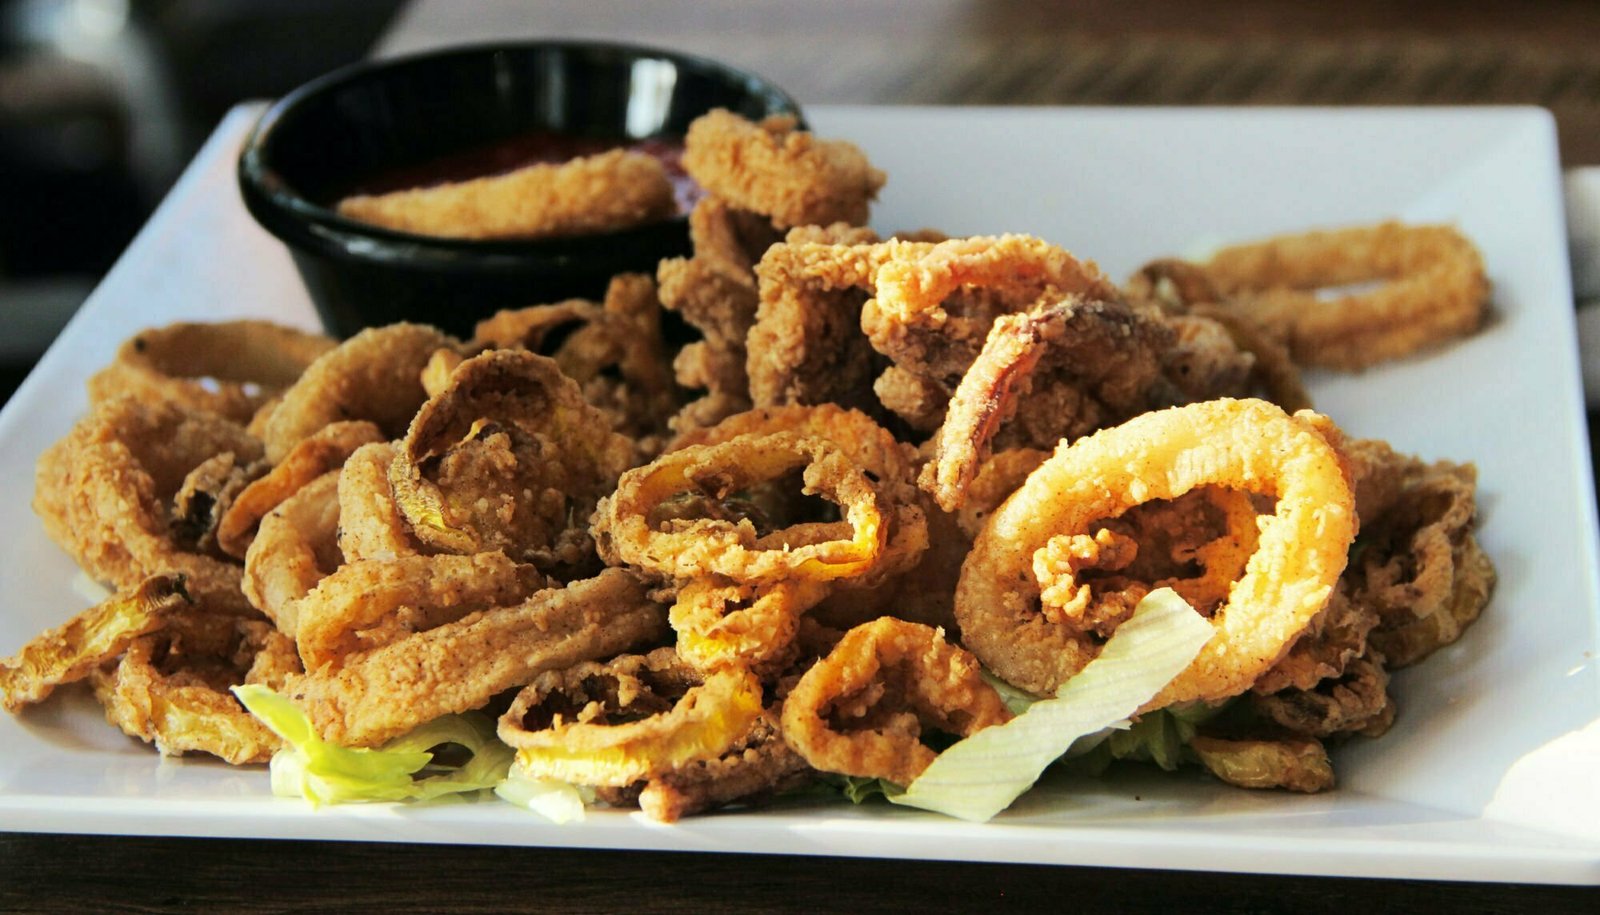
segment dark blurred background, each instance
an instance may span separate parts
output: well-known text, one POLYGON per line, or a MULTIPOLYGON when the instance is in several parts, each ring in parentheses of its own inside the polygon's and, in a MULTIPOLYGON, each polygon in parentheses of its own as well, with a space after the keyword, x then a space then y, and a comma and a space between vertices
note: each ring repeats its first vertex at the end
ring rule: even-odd
POLYGON ((0 329, 0 401, 10 392, 100 277, 109 268, 222 115, 239 100, 274 97, 319 74, 363 57, 400 5, 400 0, 0 0, 0 329))

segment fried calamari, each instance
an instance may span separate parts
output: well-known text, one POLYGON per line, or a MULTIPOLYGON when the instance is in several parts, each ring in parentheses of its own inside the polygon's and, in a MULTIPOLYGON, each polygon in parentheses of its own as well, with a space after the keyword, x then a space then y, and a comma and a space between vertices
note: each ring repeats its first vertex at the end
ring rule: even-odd
POLYGON ((374 195, 354 195, 338 201, 337 210, 342 216, 401 232, 448 238, 477 239, 532 239, 611 232, 659 221, 672 215, 677 208, 672 185, 661 160, 647 154, 618 149, 557 164, 538 163, 502 174, 374 195))

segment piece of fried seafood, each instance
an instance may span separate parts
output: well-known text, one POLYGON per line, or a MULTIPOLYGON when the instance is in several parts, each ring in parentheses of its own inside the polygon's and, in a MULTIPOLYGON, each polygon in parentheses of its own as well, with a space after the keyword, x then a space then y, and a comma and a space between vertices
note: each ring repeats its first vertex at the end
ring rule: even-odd
MULTIPOLYGON (((614 430, 639 443, 639 450, 647 456, 659 451, 670 418, 684 399, 674 380, 670 359, 664 345, 655 283, 646 275, 622 273, 611 280, 601 304, 579 299, 502 311, 479 323, 467 350, 490 348, 527 350, 553 359, 562 372, 576 382, 587 402, 611 417, 614 430)), ((430 388, 430 396, 438 395, 449 382, 447 375, 430 388)), ((457 359, 448 369, 453 372, 460 364, 457 359)))
POLYGON ((825 772, 886 780, 901 785, 910 784, 937 755, 924 742, 925 730, 961 737, 1012 718, 999 694, 982 678, 978 661, 970 653, 945 640, 941 630, 887 617, 855 627, 803 675, 784 700, 781 721, 784 740, 813 767, 825 772))
POLYGON ((58 686, 82 680, 97 669, 119 657, 134 640, 162 626, 166 614, 190 602, 181 575, 165 574, 151 577, 77 614, 71 619, 34 637, 11 657, 0 660, 0 706, 13 713, 47 698, 58 686))
POLYGON ((535 163, 501 174, 379 194, 353 195, 340 200, 335 207, 341 216, 397 231, 446 238, 481 239, 535 239, 614 232, 662 220, 677 212, 672 183, 660 159, 645 153, 616 149, 559 163, 535 163))
POLYGON ((279 464, 296 444, 328 425, 340 421, 366 420, 376 425, 385 439, 399 438, 427 396, 421 380, 423 370, 438 350, 459 348, 461 343, 433 328, 417 324, 400 323, 363 330, 317 358, 283 394, 264 422, 262 436, 269 461, 279 464))
POLYGON ((394 633, 395 639, 347 655, 287 682, 284 691, 308 716, 324 739, 346 746, 374 746, 441 716, 481 708, 502 693, 533 681, 539 674, 659 644, 669 633, 665 607, 651 598, 646 581, 626 569, 606 569, 593 578, 536 591, 522 601, 477 611, 426 630, 394 633))
POLYGON ((701 339, 684 345, 674 363, 677 382, 686 388, 733 399, 749 397, 746 370, 746 337, 755 319, 758 297, 754 266, 768 247, 782 236, 765 217, 735 208, 716 196, 701 198, 688 218, 693 256, 661 260, 656 271, 662 307, 679 314, 683 321, 699 332, 701 339))
POLYGON ((1474 536, 1477 520, 1475 466, 1444 461, 1430 463, 1395 453, 1381 442, 1355 442, 1357 473, 1367 475, 1372 513, 1363 517, 1362 533, 1346 576, 1351 601, 1369 608, 1378 619, 1368 638, 1395 669, 1414 664, 1439 648, 1455 642, 1487 605, 1498 577, 1493 564, 1474 536))
POLYGON ((266 762, 281 744, 278 737, 240 705, 229 690, 233 685, 258 683, 278 690, 300 669, 292 640, 261 619, 245 619, 199 602, 166 613, 159 628, 132 641, 117 664, 95 669, 91 677, 95 694, 105 708, 107 719, 129 735, 154 744, 162 756, 202 751, 237 765, 266 762))
POLYGON ((755 319, 746 339, 750 400, 758 407, 798 404, 836 403, 848 407, 873 409, 871 382, 888 364, 861 333, 862 309, 868 298, 872 278, 887 250, 882 246, 803 242, 772 245, 756 267, 760 297, 755 319))
MULTIPOLYGON (((1215 538, 1167 545, 1191 547, 1204 572, 1193 585, 1225 599, 1208 614, 1216 634, 1191 664, 1150 703, 1149 709, 1191 700, 1216 701, 1242 693, 1274 665, 1326 604, 1344 567, 1356 527, 1354 498, 1341 455, 1323 433, 1330 425, 1313 414, 1290 415, 1262 400, 1217 400, 1147 413, 1057 449, 988 520, 963 568, 955 606, 965 645, 1002 679, 1034 694, 1047 695, 1094 657, 1135 592, 1151 587, 1139 570, 1138 557, 1162 552, 1109 524, 1137 507, 1159 501, 1173 503, 1197 488, 1210 488, 1197 498, 1217 516, 1215 538), (1105 588, 1098 583, 1104 569, 1116 574, 1105 588), (1270 512, 1257 513, 1256 500, 1272 503, 1270 512), (1242 574, 1230 579, 1242 558, 1242 574)), ((1181 503, 1141 510, 1185 514, 1181 503)))
POLYGON ((264 321, 241 320, 221 322, 182 322, 144 330, 122 343, 111 363, 90 377, 88 384, 91 405, 123 395, 143 401, 168 400, 196 410, 217 413, 236 422, 245 423, 275 395, 292 384, 313 361, 336 344, 331 338, 264 321))
POLYGON ((331 423, 299 442, 274 466, 233 493, 216 525, 215 536, 218 547, 230 556, 244 559, 265 516, 307 485, 330 472, 339 470, 354 451, 365 444, 383 441, 382 433, 374 423, 363 421, 343 421, 331 423))
POLYGON ((1469 239, 1453 227, 1442 225, 1411 225, 1390 221, 1379 224, 1279 236, 1219 250, 1202 266, 1212 283, 1240 311, 1284 337, 1296 363, 1355 371, 1410 354, 1476 331, 1488 315, 1489 284, 1480 251, 1469 239))
POLYGON ((890 525, 884 501, 863 467, 832 442, 820 437, 784 432, 740 435, 713 445, 690 445, 666 453, 652 463, 622 475, 613 494, 601 500, 591 525, 602 556, 610 564, 627 564, 672 583, 716 575, 737 582, 765 585, 787 580, 827 582, 875 575, 884 557, 890 525), (760 512, 726 510, 729 497, 797 474, 802 496, 821 495, 818 520, 798 520, 780 528, 764 529, 760 512))
POLYGON ((69 553, 90 576, 118 590, 131 587, 153 575, 175 571, 186 576, 188 590, 208 603, 226 605, 239 612, 251 612, 240 590, 241 567, 202 544, 204 531, 180 522, 175 501, 196 468, 227 452, 239 464, 249 464, 261 457, 261 444, 240 426, 218 414, 189 408, 171 401, 141 402, 132 398, 117 398, 99 403, 65 437, 46 450, 37 463, 34 507, 51 539, 69 553))
POLYGON ((861 310, 861 327, 875 350, 893 363, 874 381, 875 392, 883 405, 917 431, 934 432, 944 420, 948 401, 984 347, 998 317, 1026 311, 1046 299, 1073 296, 1099 301, 1116 301, 1116 290, 1091 261, 1081 261, 1057 246, 1029 236, 1007 235, 950 239, 938 242, 905 242, 885 248, 873 278, 873 294, 861 310))
MULTIPOLYGON (((926 545, 925 516, 914 486, 916 454, 913 448, 896 440, 890 432, 863 412, 828 403, 814 406, 790 405, 755 409, 731 416, 713 427, 691 431, 673 440, 669 451, 691 446, 716 446, 742 436, 793 433, 825 439, 863 469, 887 511, 886 554, 869 577, 852 577, 840 583, 846 587, 871 588, 913 566, 926 545)), ((777 529, 806 520, 806 499, 797 499, 798 487, 785 487, 782 481, 770 481, 745 495, 765 517, 756 517, 753 522, 777 529)))
POLYGON ((393 442, 365 444, 350 455, 339 473, 337 497, 339 502, 337 544, 345 561, 386 560, 423 553, 423 545, 413 534, 398 506, 389 482, 389 474, 398 448, 393 442))
POLYGON ((238 495, 271 468, 263 458, 243 464, 232 451, 223 451, 205 459, 187 474, 172 502, 171 522, 174 533, 181 542, 193 545, 195 551, 203 554, 223 556, 230 555, 221 545, 219 536, 224 518, 238 495))
POLYGON ((467 555, 410 556, 388 560, 369 560, 347 563, 321 578, 297 603, 298 619, 295 631, 300 657, 308 671, 343 663, 345 658, 463 618, 474 612, 517 603, 551 584, 530 565, 515 563, 500 551, 467 555))
POLYGON ((1061 299, 1045 299, 1029 310, 996 317, 982 349, 960 380, 934 439, 934 453, 918 481, 947 512, 960 510, 973 477, 997 439, 1009 447, 1049 448, 1179 399, 1163 374, 1163 357, 1174 339, 1168 324, 1117 301, 1087 300, 1073 294, 1061 299))
POLYGON ((665 822, 726 805, 754 803, 805 783, 814 773, 780 738, 776 706, 762 708, 763 689, 749 674, 735 670, 706 674, 684 663, 670 647, 642 655, 625 655, 606 662, 589 662, 541 675, 520 693, 498 724, 501 739, 519 750, 516 768, 521 774, 551 778, 602 789, 600 797, 615 805, 636 805, 654 819, 665 822))
POLYGON ((1256 789, 1281 788, 1306 793, 1314 793, 1331 789, 1336 781, 1331 762, 1323 744, 1314 738, 1229 738, 1206 735, 1197 735, 1188 743, 1201 765, 1224 782, 1240 787, 1256 789))
MULTIPOLYGON (((756 582, 721 573, 688 576, 681 568, 675 577, 681 583, 670 618, 678 636, 679 654, 702 670, 739 662, 766 672, 784 663, 802 613, 813 610, 831 619, 842 616, 852 621, 874 618, 895 598, 898 578, 917 564, 928 543, 926 516, 912 481, 914 451, 861 412, 826 404, 818 406, 789 406, 752 410, 732 416, 713 427, 693 430, 673 441, 668 454, 687 447, 714 448, 744 437, 783 434, 814 436, 829 442, 864 471, 883 508, 883 554, 868 573, 827 580, 756 582)), ((792 550, 834 536, 839 506, 806 494, 797 469, 770 479, 750 481, 743 489, 723 495, 701 491, 678 493, 656 510, 657 520, 691 524, 696 518, 753 525, 758 540, 779 536, 792 550)))
POLYGON ((1175 333, 1174 343, 1163 356, 1163 371, 1186 403, 1226 397, 1263 397, 1290 412, 1313 407, 1285 342, 1228 301, 1202 266, 1173 258, 1153 260, 1136 271, 1122 287, 1123 300, 1145 313, 1161 315, 1175 333))
POLYGON ((716 109, 692 121, 685 137, 684 168, 705 190, 733 205, 768 217, 778 228, 843 222, 860 226, 868 221, 870 204, 887 179, 883 172, 873 167, 859 148, 847 142, 821 139, 798 127, 793 116, 772 116, 756 124, 724 109, 716 109))
POLYGON ((587 402, 578 386, 553 360, 522 349, 488 350, 462 363, 451 375, 447 386, 419 408, 387 470, 395 504, 415 537, 431 550, 465 554, 499 550, 520 561, 530 561, 563 580, 590 574, 597 565, 585 521, 601 496, 613 490, 619 475, 637 459, 633 442, 614 431, 607 416, 587 402))
POLYGON ((340 474, 337 470, 325 473, 290 496, 266 514, 244 557, 243 593, 252 605, 291 639, 297 635, 301 600, 325 577, 343 565, 338 539, 341 519, 338 494, 340 474))

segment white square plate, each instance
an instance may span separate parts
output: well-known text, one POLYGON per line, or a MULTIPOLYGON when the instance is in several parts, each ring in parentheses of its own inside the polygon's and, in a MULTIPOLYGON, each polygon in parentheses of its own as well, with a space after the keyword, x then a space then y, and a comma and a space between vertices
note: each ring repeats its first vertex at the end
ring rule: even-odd
MULTIPOLYGON (((0 726, 0 828, 31 831, 348 839, 878 856, 1390 877, 1600 883, 1600 714, 1594 497, 1580 395, 1553 123, 1538 109, 1156 110, 814 108, 809 114, 821 134, 855 140, 891 177, 874 220, 884 230, 934 226, 956 234, 1031 232, 1095 259, 1119 278, 1148 258, 1223 240, 1394 217, 1455 222, 1483 248, 1494 287, 1495 320, 1483 333, 1437 352, 1355 375, 1310 378, 1317 404, 1352 432, 1426 456, 1476 460, 1481 473, 1482 542, 1500 569, 1500 586, 1482 620, 1456 645, 1396 677, 1399 723, 1380 741, 1357 741, 1336 751, 1339 790, 1312 797, 1235 790, 1197 776, 1132 773, 1101 781, 1052 779, 990 825, 972 825, 885 805, 792 806, 657 825, 628 812, 598 811, 582 824, 557 827, 505 805, 355 806, 313 812, 300 801, 271 798, 263 770, 234 770, 202 759, 163 760, 108 727, 80 690, 0 726)), ((71 561, 46 539, 30 510, 34 459, 86 409, 84 381, 135 330, 176 320, 265 317, 311 327, 315 317, 284 250, 246 215, 233 184, 233 158, 256 110, 231 114, 139 238, 0 415, 0 655, 91 602, 71 561)))

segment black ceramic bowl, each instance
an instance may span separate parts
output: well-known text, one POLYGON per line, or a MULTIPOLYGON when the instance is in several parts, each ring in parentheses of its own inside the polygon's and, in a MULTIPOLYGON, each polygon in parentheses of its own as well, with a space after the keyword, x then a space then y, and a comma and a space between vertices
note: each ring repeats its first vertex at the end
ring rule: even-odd
POLYGON ((286 95, 265 113, 241 154, 237 174, 245 203, 258 222, 287 244, 328 332, 345 337, 365 327, 403 321, 428 323, 462 336, 496 310, 576 297, 599 298, 613 274, 632 271, 653 273, 659 259, 687 253, 689 244, 684 216, 628 231, 536 241, 475 241, 434 238, 379 228, 342 217, 332 207, 337 198, 371 178, 532 134, 553 133, 626 142, 657 137, 681 138, 692 119, 717 106, 753 118, 800 111, 788 94, 760 78, 703 58, 641 47, 582 42, 543 42, 469 47, 357 65, 326 75, 286 95))

